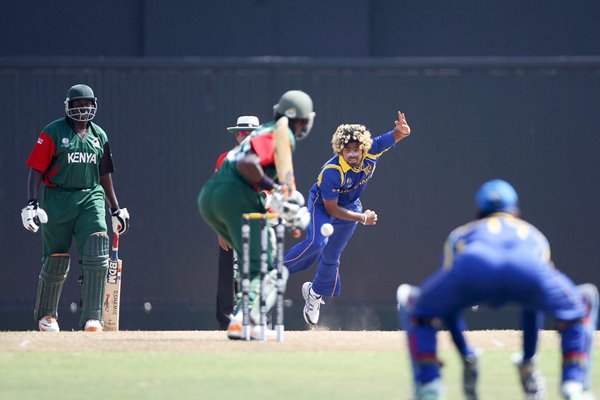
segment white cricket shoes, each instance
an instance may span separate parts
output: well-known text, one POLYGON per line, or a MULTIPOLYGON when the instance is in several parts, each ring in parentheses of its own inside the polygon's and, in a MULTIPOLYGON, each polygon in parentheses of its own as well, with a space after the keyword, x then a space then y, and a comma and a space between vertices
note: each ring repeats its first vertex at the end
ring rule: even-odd
POLYGON ((316 294, 312 289, 312 282, 305 282, 302 287, 302 294, 305 301, 305 306, 303 312, 304 318, 307 323, 312 326, 316 325, 318 323, 320 312, 320 308, 321 304, 325 304, 323 300, 321 295, 316 294))
MULTIPOLYGON (((243 324, 242 313, 240 312, 235 315, 230 315, 230 322, 227 331, 227 337, 231 340, 240 340, 245 339, 243 329, 243 324)), ((251 323, 249 333, 250 339, 255 340, 262 340, 275 339, 277 336, 275 330, 265 327, 264 332, 264 339, 262 336, 262 330, 260 325, 255 325, 251 323)))
POLYGON ((101 324, 99 320, 93 319, 91 319, 86 322, 84 329, 85 332, 102 332, 103 330, 102 324, 101 324))
POLYGON ((57 320, 54 317, 50 316, 45 316, 39 320, 39 322, 38 326, 40 331, 45 332, 59 332, 60 330, 57 320))

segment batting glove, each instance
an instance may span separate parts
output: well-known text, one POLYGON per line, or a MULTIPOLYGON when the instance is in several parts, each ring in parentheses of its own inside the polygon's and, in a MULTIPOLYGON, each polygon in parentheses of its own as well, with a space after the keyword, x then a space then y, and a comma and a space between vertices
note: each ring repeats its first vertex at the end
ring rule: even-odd
POLYGON ((29 230, 34 233, 38 231, 42 224, 48 222, 48 218, 46 213, 43 209, 39 208, 39 204, 37 200, 33 199, 28 202, 27 206, 23 208, 21 212, 22 222, 25 229, 29 230))
POLYGON ((115 234, 122 235, 126 233, 129 229, 130 221, 129 223, 130 217, 128 211, 125 207, 121 209, 111 209, 112 221, 112 229, 115 234))

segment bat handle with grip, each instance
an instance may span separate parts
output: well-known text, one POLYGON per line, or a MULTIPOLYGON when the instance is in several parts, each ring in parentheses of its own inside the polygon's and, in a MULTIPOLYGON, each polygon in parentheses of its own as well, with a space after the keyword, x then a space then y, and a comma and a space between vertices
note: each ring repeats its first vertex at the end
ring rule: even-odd
POLYGON ((119 239, 119 235, 116 233, 113 234, 112 254, 112 259, 114 260, 118 260, 118 255, 119 239))

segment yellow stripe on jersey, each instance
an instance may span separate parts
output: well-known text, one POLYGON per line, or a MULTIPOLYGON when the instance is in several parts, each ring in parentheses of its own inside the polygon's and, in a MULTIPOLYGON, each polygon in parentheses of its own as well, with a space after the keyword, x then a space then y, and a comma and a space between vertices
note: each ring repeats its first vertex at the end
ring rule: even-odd
POLYGON ((329 164, 324 167, 319 174, 318 178, 317 179, 317 186, 320 187, 322 181, 322 177, 325 170, 330 169, 336 169, 339 171, 340 175, 340 188, 344 183, 344 172, 340 166, 332 164, 329 164))

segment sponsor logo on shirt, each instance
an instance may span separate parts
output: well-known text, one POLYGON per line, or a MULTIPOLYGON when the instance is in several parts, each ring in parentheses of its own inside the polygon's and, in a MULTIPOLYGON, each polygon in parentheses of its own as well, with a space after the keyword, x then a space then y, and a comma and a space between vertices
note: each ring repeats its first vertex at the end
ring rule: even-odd
POLYGON ((94 153, 72 152, 68 154, 67 158, 69 164, 80 164, 78 163, 96 164, 97 162, 97 155, 94 153))

